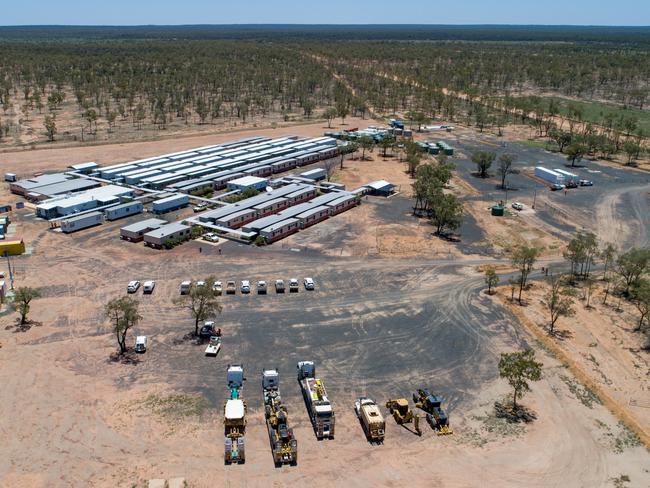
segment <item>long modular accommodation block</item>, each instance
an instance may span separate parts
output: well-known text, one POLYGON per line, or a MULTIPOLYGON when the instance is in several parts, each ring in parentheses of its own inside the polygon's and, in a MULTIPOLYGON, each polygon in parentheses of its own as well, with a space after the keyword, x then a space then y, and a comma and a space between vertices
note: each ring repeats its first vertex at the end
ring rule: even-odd
POLYGON ((336 215, 340 213, 344 212, 357 205, 357 201, 355 196, 351 195, 346 195, 341 197, 326 204, 330 209, 331 215, 336 215))
POLYGON ((264 217, 271 214, 276 213, 286 208, 290 204, 286 198, 278 198, 260 204, 253 207, 257 213, 256 217, 259 218, 264 217))
POLYGON ((176 210, 186 207, 189 203, 189 197, 186 195, 174 195, 169 197, 154 201, 152 209, 154 213, 159 214, 176 210))
POLYGON ((150 218, 124 227, 120 229, 120 238, 132 242, 139 242, 143 240, 145 234, 161 227, 167 224, 167 221, 160 219, 150 218))
POLYGON ((296 218, 299 219, 300 226, 301 230, 307 228, 329 218, 330 214, 330 208, 326 206, 319 206, 297 215, 296 218))
POLYGON ((535 169, 535 176, 542 179, 547 182, 551 184, 565 184, 565 179, 563 175, 553 170, 548 169, 543 167, 537 166, 535 169))
POLYGON ((267 243, 271 243, 277 241, 286 237, 299 231, 300 225, 299 219, 295 218, 290 218, 270 226, 261 230, 259 235, 264 238, 267 243))
POLYGON ((138 201, 134 201, 132 202, 124 203, 114 207, 105 210, 105 216, 107 220, 112 221, 129 216, 138 214, 142 212, 144 208, 143 203, 138 201))
POLYGON ((102 223, 104 217, 101 212, 92 212, 85 214, 76 216, 61 221, 61 230, 65 233, 70 233, 98 225, 102 223))
POLYGON ((308 187, 289 194, 286 197, 289 202, 289 205, 295 205, 300 204, 309 200, 316 197, 317 191, 315 187, 308 187))
POLYGON ((257 217, 257 209, 243 209, 233 213, 225 216, 215 220, 215 224, 233 229, 237 229, 250 222, 254 221, 257 217))
POLYGON ((145 246, 159 249, 163 248, 167 240, 189 238, 191 234, 191 227, 178 223, 172 223, 170 224, 164 225, 152 231, 145 233, 143 237, 145 246))

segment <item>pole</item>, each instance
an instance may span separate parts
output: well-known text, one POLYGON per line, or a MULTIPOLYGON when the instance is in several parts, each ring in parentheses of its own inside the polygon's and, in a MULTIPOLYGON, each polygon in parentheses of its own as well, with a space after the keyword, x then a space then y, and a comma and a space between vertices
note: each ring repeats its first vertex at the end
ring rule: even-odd
POLYGON ((535 209, 536 200, 536 196, 537 190, 535 186, 534 193, 534 198, 532 206, 533 209, 535 209))
POLYGON ((9 252, 5 250, 5 256, 7 260, 9 274, 10 280, 10 289, 14 291, 14 274, 11 266, 11 262, 9 256, 9 252))

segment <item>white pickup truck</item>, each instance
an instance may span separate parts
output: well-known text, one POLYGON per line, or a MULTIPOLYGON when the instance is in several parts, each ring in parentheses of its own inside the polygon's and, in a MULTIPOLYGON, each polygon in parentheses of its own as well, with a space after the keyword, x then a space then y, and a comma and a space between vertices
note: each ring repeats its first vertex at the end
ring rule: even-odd
POLYGON ((216 356, 220 350, 221 346, 221 338, 217 336, 211 336, 210 341, 208 345, 205 350, 205 355, 212 357, 216 356))

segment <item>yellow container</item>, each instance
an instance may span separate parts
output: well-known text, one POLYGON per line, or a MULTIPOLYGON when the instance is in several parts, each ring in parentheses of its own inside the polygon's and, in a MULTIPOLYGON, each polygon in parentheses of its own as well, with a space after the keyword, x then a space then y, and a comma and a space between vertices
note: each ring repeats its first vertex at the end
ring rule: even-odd
POLYGON ((22 255, 25 251, 25 243, 21 240, 19 241, 15 240, 13 241, 0 241, 0 257, 4 257, 6 252, 9 255, 22 255))

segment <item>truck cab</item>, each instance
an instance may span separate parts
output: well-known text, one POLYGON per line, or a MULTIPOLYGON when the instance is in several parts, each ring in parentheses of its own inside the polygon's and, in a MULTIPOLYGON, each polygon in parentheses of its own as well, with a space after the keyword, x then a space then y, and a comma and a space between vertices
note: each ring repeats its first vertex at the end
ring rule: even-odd
POLYGON ((147 346, 147 336, 138 336, 136 337, 135 346, 135 352, 141 354, 146 352, 147 346))

